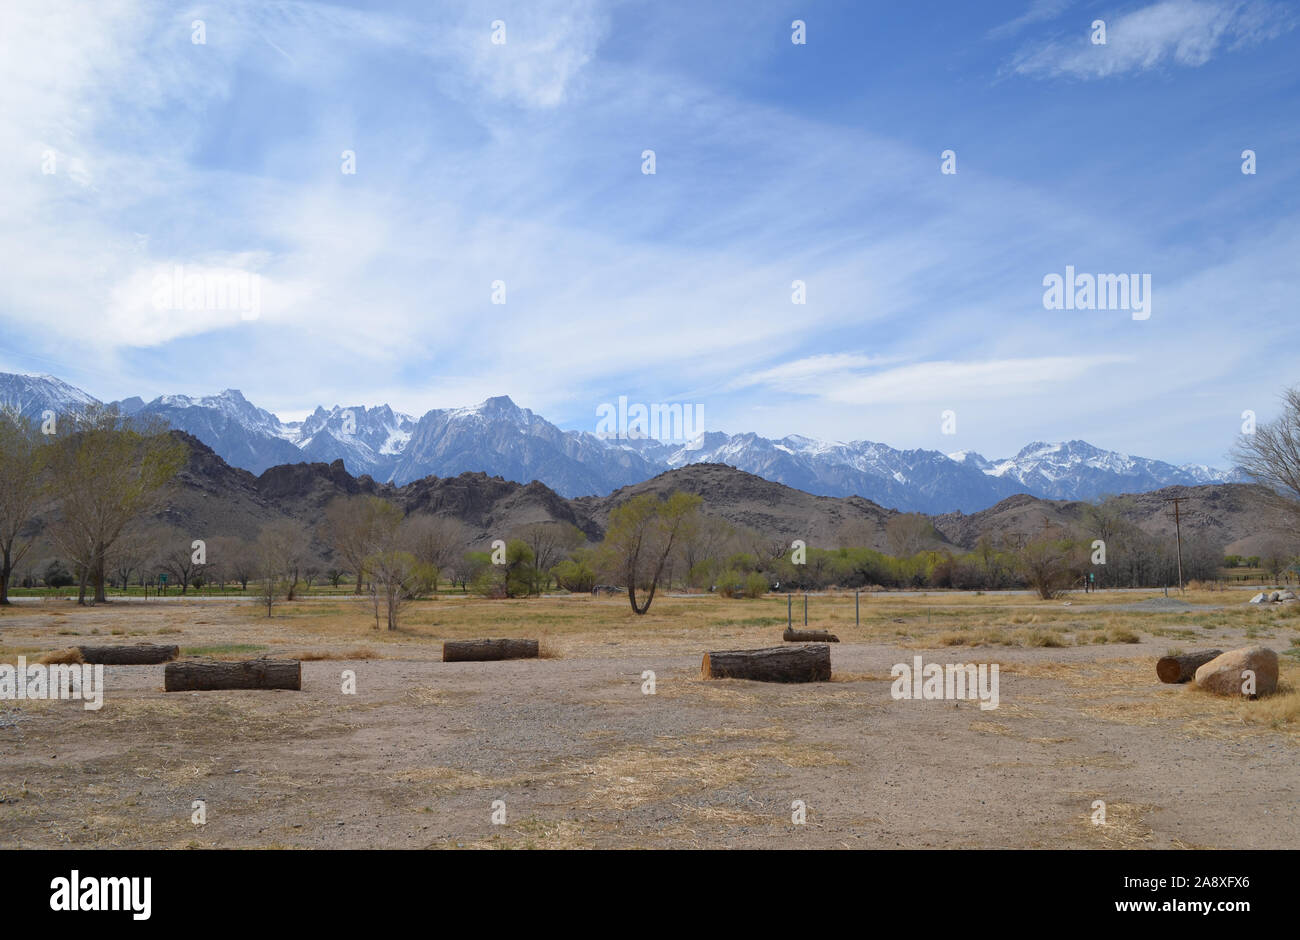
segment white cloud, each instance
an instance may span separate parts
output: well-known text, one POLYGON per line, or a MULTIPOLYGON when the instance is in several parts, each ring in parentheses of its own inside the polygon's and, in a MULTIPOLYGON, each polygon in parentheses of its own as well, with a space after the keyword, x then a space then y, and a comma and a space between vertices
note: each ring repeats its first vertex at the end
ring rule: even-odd
POLYGON ((870 358, 850 355, 813 356, 753 374, 745 384, 766 385, 777 391, 803 394, 840 404, 866 405, 988 400, 1030 396, 1066 381, 1076 381, 1103 366, 1134 361, 1132 356, 1111 354, 962 361, 929 361, 869 372, 862 371, 870 358))
POLYGON ((1013 60, 1009 69, 1021 75, 1094 79, 1131 72, 1140 72, 1170 64, 1186 67, 1200 67, 1224 50, 1231 51, 1277 37, 1295 26, 1295 16, 1280 5, 1262 0, 1165 0, 1119 16, 1100 16, 1106 23, 1106 44, 1092 44, 1088 23, 1079 22, 1074 37, 1023 49, 1013 60))
POLYGON ((1073 4, 1075 0, 1034 0, 1022 15, 989 30, 988 37, 995 39, 1014 35, 1033 24, 1054 19, 1073 4))

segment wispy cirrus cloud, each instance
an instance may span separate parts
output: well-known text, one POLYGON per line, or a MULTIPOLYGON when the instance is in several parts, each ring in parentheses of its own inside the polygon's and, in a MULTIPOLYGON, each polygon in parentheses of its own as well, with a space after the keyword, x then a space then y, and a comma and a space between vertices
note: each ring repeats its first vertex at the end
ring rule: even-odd
POLYGON ((1027 396, 1063 381, 1078 381, 1103 366, 1133 362, 1135 356, 1118 354, 1029 357, 962 361, 929 361, 876 369, 885 362, 865 356, 842 354, 807 357, 752 374, 738 381, 745 385, 766 386, 778 391, 801 393, 839 404, 862 405, 927 402, 962 398, 983 400, 1027 396))
MULTIPOLYGON (((1058 0, 1007 0, 990 44, 968 42, 995 22, 971 8, 969 30, 939 29, 922 6, 899 5, 900 39, 865 57, 849 38, 876 27, 872 11, 848 0, 809 13, 810 46, 790 44, 787 11, 774 0, 722 0, 686 25, 673 5, 585 0, 367 0, 367 4, 278 0, 178 7, 160 0, 0 4, 0 214, 17 222, 0 233, 0 368, 51 371, 103 398, 240 387, 258 405, 289 413, 318 404, 388 404, 411 413, 506 394, 558 423, 590 429, 594 404, 617 399, 705 402, 709 428, 1009 452, 1030 439, 1082 436, 1115 449, 1215 462, 1240 413, 1291 380, 1287 357, 1224 341, 1225 323, 1250 325, 1279 350, 1295 344, 1296 162, 1287 123, 1289 50, 1278 40, 1201 73, 1253 126, 1248 134, 1187 109, 1187 83, 1153 83, 1146 99, 1107 111, 1111 139, 1152 138, 1116 175, 1116 148, 1046 132, 1067 97, 1128 90, 992 81, 1007 52, 1038 30, 1085 32, 1097 8, 1058 0), (1153 271, 1158 296, 1154 318, 1042 309, 1042 277, 1068 261, 1094 271, 1153 271), (156 277, 179 266, 205 280, 257 274, 262 294, 256 320, 229 306, 158 305, 156 277), (907 74, 905 91, 866 105, 860 90, 907 74), (1246 146, 1259 151, 1261 173, 1245 177, 1234 160, 1246 146), (951 145, 961 154, 960 175, 941 175, 939 150, 951 145), (959 440, 939 432, 939 408, 961 413, 959 440), (948 128, 941 139, 913 119, 922 112, 948 128), (657 175, 640 172, 644 148, 658 152, 657 175), (1189 135, 1204 152, 1168 159, 1189 135), (207 21, 206 45, 191 42, 192 19, 207 21), (1165 104, 1169 125, 1151 130, 1150 110, 1165 104), (492 44, 492 21, 505 20, 507 44, 492 44), (489 299, 496 280, 509 285, 507 305, 489 299), (357 174, 341 171, 342 152, 355 152, 357 174), (44 151, 56 151, 57 172, 43 172, 44 151)), ((1270 34, 1280 4, 1120 0, 1120 11, 1214 9, 1231 15, 1182 33, 1105 11, 1112 47, 1145 29, 1159 62, 1192 56, 1203 34, 1213 55, 1270 34)))
POLYGON ((1086 23, 1079 23, 1076 36, 1024 47, 1004 70, 1035 77, 1070 77, 1087 80, 1169 66, 1200 67, 1224 51, 1233 51, 1273 39, 1295 28, 1297 19, 1295 13, 1280 4, 1263 0, 1164 0, 1118 16, 1100 16, 1106 23, 1106 44, 1093 44, 1086 23))
POLYGON ((1073 4, 1076 0, 1034 0, 1023 14, 1009 21, 1003 23, 989 30, 988 37, 992 39, 998 39, 1018 34, 1026 28, 1036 23, 1048 21, 1056 18, 1073 4))

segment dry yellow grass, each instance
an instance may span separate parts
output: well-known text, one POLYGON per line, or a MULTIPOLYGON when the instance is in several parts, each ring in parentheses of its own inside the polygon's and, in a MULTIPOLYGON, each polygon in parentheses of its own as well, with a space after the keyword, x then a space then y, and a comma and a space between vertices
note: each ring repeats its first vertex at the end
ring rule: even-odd
POLYGON ((83 658, 78 648, 71 647, 66 649, 43 654, 36 658, 36 663, 49 665, 54 664, 83 664, 83 658))
POLYGON ((1133 848, 1149 844, 1154 832, 1144 821, 1144 817, 1157 809, 1155 805, 1120 802, 1107 802, 1105 809, 1105 822, 1101 824, 1094 823, 1091 812, 1079 816, 1080 823, 1094 843, 1106 848, 1133 848))
POLYGON ((384 658, 382 654, 369 647, 358 647, 342 651, 332 651, 312 650, 300 652, 288 658, 304 661, 343 660, 367 660, 384 658))
MULTIPOLYGON (((681 597, 660 594, 648 615, 634 616, 624 598, 596 598, 586 595, 506 600, 445 595, 409 606, 399 631, 376 630, 369 602, 362 598, 330 597, 277 604, 268 620, 254 604, 205 605, 200 612, 187 605, 109 604, 94 608, 64 607, 57 625, 84 635, 114 630, 113 608, 130 609, 136 632, 182 631, 192 644, 219 635, 229 643, 234 627, 244 640, 298 648, 304 643, 367 645, 381 654, 412 658, 446 640, 481 636, 542 637, 553 655, 588 656, 610 645, 700 648, 702 643, 778 644, 787 616, 784 596, 734 601, 707 594, 681 597)), ((855 625, 852 593, 809 598, 810 628, 832 630, 846 643, 899 642, 921 646, 964 645, 1043 646, 1133 642, 1134 637, 1169 634, 1211 638, 1219 629, 1246 628, 1295 637, 1300 618, 1234 604, 1226 609, 1107 610, 1102 608, 1163 599, 1162 593, 1071 595, 1067 601, 1042 601, 1027 595, 987 595, 884 593, 862 596, 860 624, 855 625)), ((1190 604, 1221 605, 1235 599, 1235 592, 1188 592, 1180 598, 1190 604)), ((31 635, 49 636, 48 627, 31 635)))
MULTIPOLYGON (((365 601, 336 597, 278 605, 269 620, 253 604, 106 605, 1 621, 0 657, 58 655, 71 631, 81 636, 172 633, 184 647, 235 658, 294 657, 309 661, 379 659, 362 696, 342 697, 328 665, 315 666, 313 687, 300 695, 239 693, 163 694, 159 670, 113 667, 120 691, 107 697, 82 745, 94 774, 54 781, 20 755, 13 759, 12 790, 34 795, 0 801, 0 831, 15 843, 39 836, 54 845, 301 845, 300 833, 282 827, 270 806, 338 807, 317 827, 332 827, 359 798, 385 808, 376 818, 394 845, 408 846, 409 814, 462 814, 474 820, 450 846, 490 848, 742 843, 789 824, 772 784, 847 794, 876 767, 859 747, 903 726, 941 735, 987 764, 1010 792, 1064 776, 1097 783, 1093 792, 1113 792, 1113 781, 1135 773, 1153 784, 1134 796, 1177 809, 1141 756, 1107 754, 1113 736, 1165 740, 1272 735, 1267 744, 1300 745, 1300 663, 1284 654, 1282 693, 1250 703, 1157 683, 1154 661, 1172 642, 1189 649, 1243 645, 1250 630, 1281 653, 1299 634, 1300 620, 1238 606, 1225 610, 1101 609, 1143 601, 1143 595, 1098 595, 1064 604, 1022 596, 976 597, 928 594, 863 597, 861 625, 854 624, 852 593, 810 599, 810 626, 840 635, 832 681, 795 687, 694 677, 703 650, 781 645, 785 598, 657 597, 650 615, 637 618, 622 598, 569 597, 506 601, 445 597, 412 605, 400 631, 375 630, 365 601), (897 706, 888 696, 889 663, 949 645, 955 656, 1001 661, 1002 703, 997 712, 897 706), (501 685, 501 670, 461 674, 438 666, 443 640, 484 636, 537 637, 557 664, 528 666, 521 683, 501 685), (256 828, 221 841, 180 822, 150 818, 200 786, 225 788, 247 814, 262 813, 256 828), (550 710, 576 725, 555 748, 517 747, 462 751, 502 715, 501 704, 523 700, 528 721, 550 710), (67 825, 43 829, 28 822, 37 807, 66 809, 100 799, 86 810, 103 832, 67 825), (499 797, 510 799, 511 822, 490 829, 479 806, 499 797), (670 706, 663 729, 622 718, 642 706, 670 706), (658 671, 657 700, 636 693, 642 667, 658 671), (255 776, 227 776, 255 751, 264 756, 255 776), (114 780, 112 791, 87 794, 87 781, 114 780), (518 789, 540 798, 533 805, 510 797, 518 789), (100 753, 101 743, 122 746, 115 758, 100 753), (974 654, 975 645, 1005 647, 974 654)), ((1084 836, 1074 831, 1077 806, 1062 807, 1048 836, 1101 845, 1150 845, 1145 804, 1111 804, 1111 829, 1084 836)), ((42 728, 84 729, 89 719, 60 702, 29 701, 9 708, 29 735, 42 728)), ((882 828, 923 832, 928 820, 901 822, 891 814, 882 828)), ((1195 829, 1172 825, 1162 812, 1160 842, 1195 829)), ((867 799, 830 825, 871 814, 867 799)), ((66 761, 63 739, 47 753, 66 761)), ((1189 601, 1224 603, 1224 593, 1189 601)))

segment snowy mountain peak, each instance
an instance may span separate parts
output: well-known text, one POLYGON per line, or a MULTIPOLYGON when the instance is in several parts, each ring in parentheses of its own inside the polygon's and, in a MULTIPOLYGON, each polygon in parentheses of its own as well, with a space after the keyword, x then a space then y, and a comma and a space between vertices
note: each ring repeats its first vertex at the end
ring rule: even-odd
MULTIPOLYGON (((286 422, 251 403, 235 388, 210 396, 165 395, 146 404, 136 397, 118 403, 125 411, 153 413, 203 441, 230 464, 258 473, 278 464, 341 460, 350 472, 400 484, 429 475, 452 476, 478 470, 526 484, 536 478, 567 497, 604 493, 695 462, 723 463, 819 496, 860 496, 894 509, 925 512, 978 511, 1018 492, 1051 499, 1090 500, 1108 493, 1149 491, 1166 486, 1238 481, 1241 475, 1194 464, 1181 466, 1104 450, 1085 441, 1031 442, 1010 458, 988 460, 975 451, 902 450, 874 441, 822 441, 793 433, 776 441, 754 433, 702 432, 689 442, 603 437, 584 430, 564 431, 503 395, 489 398, 472 407, 430 410, 418 420, 384 406, 317 407, 302 422, 286 422)), ((94 398, 52 376, 0 374, 0 403, 18 406, 27 417, 38 418, 44 410, 64 411, 96 402, 94 398)))

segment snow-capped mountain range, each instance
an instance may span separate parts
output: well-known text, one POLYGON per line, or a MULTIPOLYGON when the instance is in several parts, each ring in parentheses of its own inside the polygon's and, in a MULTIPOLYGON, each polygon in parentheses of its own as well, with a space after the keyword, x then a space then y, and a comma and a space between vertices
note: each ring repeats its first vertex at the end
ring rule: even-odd
MULTIPOLYGON (((474 407, 431 410, 418 419, 383 406, 319 407, 302 422, 286 422, 247 401, 239 391, 229 389, 211 397, 168 395, 146 402, 136 396, 116 403, 124 412, 153 414, 204 442, 228 463, 259 474, 276 464, 342 461, 349 472, 401 484, 430 475, 445 477, 476 470, 524 483, 537 479, 565 497, 601 495, 690 463, 723 463, 819 496, 861 496, 889 508, 930 513, 978 511, 1019 492, 1052 499, 1094 499, 1105 494, 1145 492, 1167 486, 1239 481, 1239 474, 1198 465, 1180 465, 1102 450, 1082 441, 1029 444, 1012 458, 990 460, 972 451, 949 454, 927 450, 899 450, 874 441, 828 442, 793 435, 775 441, 750 433, 705 432, 689 443, 668 443, 650 439, 607 439, 592 432, 563 430, 504 396, 491 398, 474 407)), ((0 402, 38 421, 44 412, 67 413, 97 401, 90 395, 52 376, 0 373, 0 402)))

